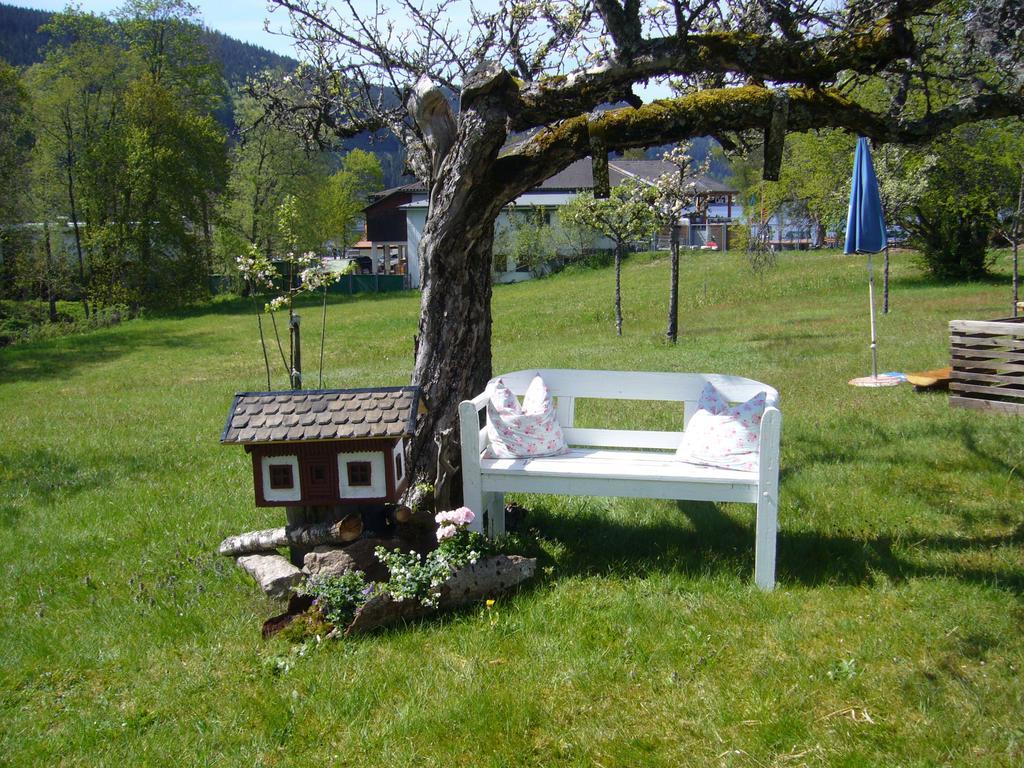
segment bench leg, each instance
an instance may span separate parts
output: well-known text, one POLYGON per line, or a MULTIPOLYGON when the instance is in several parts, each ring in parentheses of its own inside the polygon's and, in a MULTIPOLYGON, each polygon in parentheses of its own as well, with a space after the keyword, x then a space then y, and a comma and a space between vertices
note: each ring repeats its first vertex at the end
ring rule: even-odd
POLYGON ((485 511, 484 500, 482 492, 479 472, 473 473, 464 470, 463 479, 463 505, 472 510, 475 516, 473 522, 469 524, 469 529, 476 532, 484 533, 484 521, 485 511))
POLYGON ((488 528, 487 535, 491 538, 495 538, 504 534, 505 530, 504 493, 488 493, 484 495, 483 505, 487 512, 488 524, 488 528))
POLYGON ((773 492, 763 491, 760 496, 757 505, 754 579, 757 586, 763 590, 770 591, 775 587, 775 568, 777 524, 777 498, 773 492))

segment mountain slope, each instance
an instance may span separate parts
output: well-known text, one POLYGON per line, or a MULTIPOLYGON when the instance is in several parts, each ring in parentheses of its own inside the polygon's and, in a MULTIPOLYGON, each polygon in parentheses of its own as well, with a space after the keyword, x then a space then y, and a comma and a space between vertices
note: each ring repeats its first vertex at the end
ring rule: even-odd
MULTIPOLYGON (((27 67, 42 60, 42 50, 49 41, 50 35, 38 29, 49 22, 53 13, 0 3, 0 58, 17 67, 27 67)), ((237 40, 214 30, 203 29, 202 38, 214 60, 220 64, 225 78, 231 86, 241 85, 249 75, 264 69, 293 70, 298 62, 294 59, 278 54, 253 44, 237 40)))

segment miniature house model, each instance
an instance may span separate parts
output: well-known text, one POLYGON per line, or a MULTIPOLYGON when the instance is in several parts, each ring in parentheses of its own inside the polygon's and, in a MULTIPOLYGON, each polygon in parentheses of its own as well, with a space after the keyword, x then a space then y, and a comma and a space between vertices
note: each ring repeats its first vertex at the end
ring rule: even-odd
POLYGON ((397 502, 409 484, 405 459, 405 439, 414 435, 417 417, 425 409, 418 386, 374 389, 316 390, 236 394, 220 441, 225 444, 242 444, 251 455, 256 506, 343 508, 351 506, 397 502))

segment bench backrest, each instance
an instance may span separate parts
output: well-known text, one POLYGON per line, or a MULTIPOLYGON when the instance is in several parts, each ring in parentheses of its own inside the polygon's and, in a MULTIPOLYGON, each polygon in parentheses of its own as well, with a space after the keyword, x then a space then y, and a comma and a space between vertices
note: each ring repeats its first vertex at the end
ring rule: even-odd
POLYGON ((680 442, 679 432, 664 432, 574 428, 575 400, 579 398, 672 401, 684 403, 683 421, 684 427, 695 410, 698 398, 705 385, 710 382, 732 403, 743 402, 760 392, 767 393, 767 406, 778 407, 778 391, 767 385, 747 378, 717 374, 578 370, 562 369, 532 369, 503 374, 499 377, 517 396, 522 396, 535 376, 540 374, 556 400, 558 418, 569 444, 581 446, 615 446, 674 450, 680 442))

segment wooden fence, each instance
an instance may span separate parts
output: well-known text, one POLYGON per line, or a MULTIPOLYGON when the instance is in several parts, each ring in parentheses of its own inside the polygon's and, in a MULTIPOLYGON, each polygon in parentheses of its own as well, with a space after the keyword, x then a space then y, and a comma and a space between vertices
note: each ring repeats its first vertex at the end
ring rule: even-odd
POLYGON ((1024 317, 987 321, 954 320, 950 322, 951 367, 950 402, 952 406, 1019 414, 1024 414, 1024 317))

